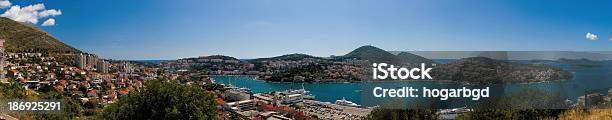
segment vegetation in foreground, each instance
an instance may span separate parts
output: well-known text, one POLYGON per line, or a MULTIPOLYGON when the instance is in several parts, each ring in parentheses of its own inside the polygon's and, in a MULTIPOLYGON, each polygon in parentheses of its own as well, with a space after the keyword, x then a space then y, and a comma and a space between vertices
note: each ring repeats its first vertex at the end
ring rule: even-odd
POLYGON ((213 95, 208 93, 199 86, 183 85, 176 82, 163 79, 147 81, 145 89, 139 92, 130 94, 119 100, 118 102, 105 107, 101 116, 104 119, 116 120, 131 119, 201 119, 205 120, 218 119, 216 113, 216 104, 213 95))
POLYGON ((65 104, 64 108, 64 112, 57 114, 9 114, 19 119, 28 120, 34 119, 39 120, 55 120, 74 119, 82 115, 83 111, 81 107, 79 102, 72 99, 68 97, 65 97, 60 94, 56 92, 38 93, 32 90, 25 89, 24 87, 19 84, 14 82, 4 84, 0 84, 0 99, 26 99, 30 100, 43 99, 61 99, 65 104))
POLYGON ((439 115, 437 114, 435 109, 374 109, 366 119, 371 120, 426 120, 439 119, 439 115))
POLYGON ((586 110, 581 108, 576 108, 569 110, 566 112, 558 116, 559 120, 608 120, 612 119, 612 108, 600 109, 590 109, 586 110))

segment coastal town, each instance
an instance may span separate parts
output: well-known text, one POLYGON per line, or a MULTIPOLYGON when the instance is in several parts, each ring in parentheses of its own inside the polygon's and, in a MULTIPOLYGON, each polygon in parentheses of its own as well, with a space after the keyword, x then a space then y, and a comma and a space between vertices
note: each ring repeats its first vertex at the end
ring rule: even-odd
POLYGON ((501 1, 426 1, 414 0, 370 1, 342 1, 297 0, 283 1, 257 0, 189 0, 185 1, 151 0, 144 1, 104 0, 57 1, 53 0, 0 0, 0 120, 554 120, 612 120, 612 47, 611 21, 612 1, 541 1, 523 0, 501 1))
MULTIPOLYGON (((145 82, 161 78, 167 78, 185 85, 208 86, 207 92, 214 95, 218 117, 225 119, 264 119, 268 120, 321 119, 347 120, 364 119, 378 106, 362 106, 343 98, 332 102, 320 101, 306 89, 290 89, 259 93, 252 92, 250 89, 216 82, 214 76, 242 76, 251 77, 269 82, 349 82, 364 79, 366 70, 364 66, 369 64, 369 60, 353 59, 334 59, 338 57, 321 58, 300 54, 290 54, 277 57, 248 60, 240 60, 232 57, 219 55, 197 57, 174 60, 166 60, 158 62, 147 62, 103 59, 94 54, 83 53, 63 54, 50 54, 33 50, 29 52, 20 52, 14 53, 1 51, 0 64, 2 68, 0 79, 3 84, 17 83, 32 92, 28 94, 37 94, 41 92, 57 92, 79 102, 85 108, 91 110, 100 109, 114 103, 131 93, 138 92, 145 88, 145 82)), ((578 98, 578 103, 605 104, 611 103, 612 89, 605 93, 592 93, 578 98)), ((437 112, 441 119, 453 119, 462 114, 473 110, 469 108, 440 109, 437 112)), ((0 40, 0 44, 5 40, 0 40)))
MULTIPOLYGON (((79 102, 79 105, 88 110, 93 111, 104 108, 133 93, 139 92, 146 88, 145 83, 148 81, 163 78, 191 86, 203 86, 207 93, 213 94, 218 117, 223 119, 286 120, 332 119, 337 120, 348 120, 365 119, 379 106, 362 106, 344 98, 333 101, 320 101, 302 86, 304 82, 352 82, 366 79, 368 70, 369 60, 346 58, 334 56, 323 58, 300 54, 291 54, 269 58, 242 60, 227 56, 218 55, 151 62, 103 59, 94 54, 83 53, 50 54, 43 51, 30 50, 25 52, 9 52, 1 51, 0 64, 1 69, 0 76, 1 84, 18 84, 28 90, 28 94, 36 94, 50 92, 55 92, 79 102), (301 89, 288 89, 276 91, 254 93, 250 88, 239 87, 231 84, 216 82, 215 76, 239 76, 250 77, 268 82, 281 82, 302 83, 301 89)), ((586 102, 591 105, 606 105, 611 103, 612 89, 605 92, 593 93, 579 97, 577 102, 573 106, 584 106, 586 102)), ((474 110, 466 107, 448 109, 438 109, 436 113, 442 119, 453 119, 463 114, 474 110)), ((4 40, 0 40, 0 47, 3 47, 4 40)))
POLYGON ((358 81, 368 77, 365 73, 366 71, 364 66, 367 65, 367 61, 355 59, 334 59, 334 57, 326 58, 315 57, 303 54, 290 54, 271 58, 266 58, 247 60, 240 60, 232 57, 219 55, 203 56, 192 58, 186 58, 175 60, 160 61, 159 65, 166 70, 175 71, 206 71, 206 74, 217 75, 254 75, 263 80, 275 82, 343 82, 358 81))
MULTIPOLYGON (((241 88, 230 85, 218 84, 209 75, 238 75, 242 74, 259 75, 268 75, 272 73, 253 71, 239 71, 253 69, 254 64, 246 64, 239 60, 207 59, 199 59, 201 67, 209 65, 218 70, 209 72, 205 74, 196 74, 200 71, 190 72, 190 70, 149 67, 132 61, 102 59, 93 54, 82 53, 72 54, 51 55, 39 52, 6 53, 2 51, 1 63, 3 70, 0 75, 3 84, 18 83, 33 93, 53 91, 68 96, 77 101, 84 107, 88 109, 99 109, 115 102, 129 94, 142 90, 144 82, 158 78, 165 77, 174 80, 197 77, 198 79, 184 80, 183 84, 192 85, 206 85, 219 86, 209 91, 215 94, 215 100, 217 104, 219 118, 266 119, 279 119, 283 120, 300 119, 363 119, 374 109, 361 107, 347 100, 339 100, 334 103, 317 101, 315 97, 309 94, 308 90, 303 89, 269 92, 271 93, 253 93, 247 88, 241 88)), ((273 66, 280 69, 302 64, 307 61, 280 61, 266 62, 268 66, 273 66)), ((178 60, 178 64, 171 66, 195 66, 188 61, 178 60)), ((331 70, 342 71, 333 66, 329 66, 331 70)))
POLYGON ((305 89, 292 89, 262 93, 254 93, 248 88, 237 87, 230 84, 222 84, 216 83, 212 76, 244 75, 254 77, 262 77, 269 80, 273 75, 281 73, 293 68, 303 68, 304 66, 325 64, 324 69, 326 76, 322 78, 314 76, 298 76, 285 79, 284 82, 302 82, 306 79, 326 80, 323 78, 336 78, 335 80, 343 79, 362 74, 364 70, 359 66, 365 62, 360 60, 333 61, 311 58, 289 60, 285 59, 275 59, 262 61, 257 65, 243 61, 223 56, 213 56, 199 57, 195 59, 181 59, 174 61, 165 61, 151 65, 144 64, 140 62, 104 59, 88 53, 51 55, 39 52, 6 53, 2 51, 1 64, 3 69, 1 77, 2 84, 18 83, 35 94, 39 92, 56 92, 68 96, 72 99, 79 101, 81 106, 87 109, 99 109, 116 102, 130 93, 138 92, 144 88, 144 82, 162 77, 180 81, 185 85, 215 86, 207 91, 214 94, 219 117, 226 119, 238 118, 243 119, 291 120, 296 119, 342 119, 349 120, 366 118, 376 107, 368 107, 359 105, 345 99, 340 99, 333 102, 327 102, 319 101, 305 89))
POLYGON ((5 53, 2 57, 2 63, 3 71, 1 77, 2 83, 7 84, 12 82, 16 82, 33 91, 53 91, 70 96, 76 100, 80 101, 84 104, 91 105, 92 108, 101 107, 107 104, 115 102, 122 95, 126 95, 132 92, 136 92, 143 87, 143 81, 157 77, 156 68, 146 68, 131 63, 127 61, 113 61, 101 59, 92 54, 61 55, 62 58, 54 57, 41 53, 34 53, 23 52, 19 53, 5 53))

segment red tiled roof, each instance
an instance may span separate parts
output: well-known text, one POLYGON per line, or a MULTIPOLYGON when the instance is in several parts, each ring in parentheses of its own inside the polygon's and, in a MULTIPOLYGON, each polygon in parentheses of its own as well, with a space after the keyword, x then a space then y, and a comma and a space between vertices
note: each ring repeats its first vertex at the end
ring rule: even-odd
POLYGON ((124 93, 129 93, 129 90, 125 89, 121 89, 123 90, 119 90, 119 92, 124 93))
POLYGON ((115 94, 111 94, 107 96, 109 96, 109 97, 114 99, 115 98, 118 96, 115 94))
POLYGON ((96 90, 92 90, 88 91, 88 93, 96 94, 97 93, 96 90))
POLYGON ((54 86, 54 88, 60 90, 64 89, 64 86, 58 85, 56 86, 54 86))
POLYGON ((221 105, 225 104, 225 101, 219 98, 217 98, 216 101, 217 105, 221 105))
POLYGON ((67 81, 65 80, 61 80, 60 79, 59 84, 64 85, 68 84, 67 83, 67 81))

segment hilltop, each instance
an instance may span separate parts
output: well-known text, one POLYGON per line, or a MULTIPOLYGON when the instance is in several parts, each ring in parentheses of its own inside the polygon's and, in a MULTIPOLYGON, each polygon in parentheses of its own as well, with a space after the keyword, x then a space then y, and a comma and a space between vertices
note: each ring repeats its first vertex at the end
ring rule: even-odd
POLYGON ((400 63, 400 59, 396 56, 382 49, 372 46, 366 45, 368 46, 363 46, 358 48, 343 56, 344 58, 353 59, 367 60, 371 62, 382 63, 398 64, 400 63))
POLYGON ((305 54, 296 53, 292 54, 288 54, 280 56, 273 57, 267 58, 260 58, 249 60, 249 62, 260 62, 270 60, 283 60, 296 61, 308 58, 315 59, 322 59, 322 58, 309 55, 305 54))
POLYGON ((203 56, 195 58, 185 58, 188 59, 215 59, 230 60, 235 60, 239 61, 240 60, 234 57, 222 55, 211 55, 209 56, 203 56))
POLYGON ((371 62, 382 63, 387 63, 400 65, 410 63, 435 63, 431 60, 411 53, 403 52, 399 53, 401 54, 395 55, 382 49, 372 46, 367 45, 358 48, 343 56, 343 58, 348 59, 354 59, 367 60, 371 62))
POLYGON ((81 53, 81 51, 64 43, 58 39, 54 37, 48 33, 35 26, 30 24, 17 22, 7 18, 0 17, 0 38, 4 38, 6 40, 4 44, 6 52, 17 52, 34 51, 38 52, 59 53, 81 53))

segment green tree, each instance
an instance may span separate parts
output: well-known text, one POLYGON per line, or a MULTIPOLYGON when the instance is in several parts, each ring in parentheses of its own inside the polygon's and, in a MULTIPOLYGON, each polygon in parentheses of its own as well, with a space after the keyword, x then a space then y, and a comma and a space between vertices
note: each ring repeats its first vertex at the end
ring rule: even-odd
POLYGON ((436 110, 434 109, 374 109, 367 118, 369 120, 426 120, 439 119, 439 115, 436 114, 436 110))
POLYGON ((205 120, 214 119, 218 119, 216 115, 216 104, 212 95, 207 93, 199 86, 184 85, 171 81, 169 82, 163 78, 158 80, 150 80, 145 83, 145 88, 140 92, 128 94, 127 96, 122 96, 119 101, 106 107, 100 117, 113 120, 122 119, 207 119, 205 120))
POLYGON ((62 113, 45 114, 41 114, 35 117, 40 120, 69 120, 73 119, 77 117, 81 117, 83 114, 83 110, 80 105, 81 104, 80 101, 77 101, 72 99, 68 97, 62 97, 61 95, 53 98, 47 98, 43 97, 43 99, 60 99, 63 101, 64 105, 64 111, 60 112, 62 113))
MULTIPOLYGON (((25 87, 16 82, 9 82, 11 83, 1 84, 0 85, 0 99, 20 99, 31 98, 34 96, 28 96, 27 92, 28 92, 26 88, 25 90, 25 87)), ((11 79, 7 81, 15 81, 11 79)))
POLYGON ((399 101, 391 101, 379 108, 374 109, 367 117, 366 119, 371 120, 432 120, 439 119, 439 114, 435 113, 438 111, 435 109, 433 109, 433 104, 431 103, 421 103, 413 104, 413 106, 404 106, 404 104, 401 100, 399 101), (399 106, 403 106, 404 107, 399 107, 399 106))

